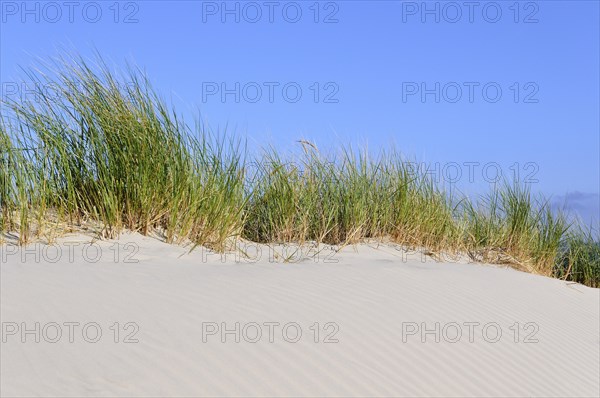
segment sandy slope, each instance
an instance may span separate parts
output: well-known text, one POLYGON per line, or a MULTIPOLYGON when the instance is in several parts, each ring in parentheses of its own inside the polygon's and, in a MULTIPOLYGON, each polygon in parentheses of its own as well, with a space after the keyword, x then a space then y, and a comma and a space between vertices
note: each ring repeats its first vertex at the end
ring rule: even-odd
POLYGON ((66 246, 76 238, 67 238, 58 245, 63 258, 52 264, 55 253, 35 245, 23 262, 22 253, 12 254, 15 247, 1 246, 1 311, 2 329, 0 391, 3 396, 323 396, 594 396, 600 395, 600 290, 510 270, 472 264, 421 262, 418 257, 403 261, 401 252, 388 247, 347 248, 331 259, 331 252, 322 252, 318 264, 311 259, 295 264, 270 263, 265 252, 258 263, 220 262, 217 255, 204 256, 201 250, 181 256, 186 250, 133 234, 120 239, 116 263, 114 242, 101 242, 102 254, 97 263, 84 262, 84 253, 93 260, 94 250, 85 253, 81 246, 66 246), (139 246, 135 263, 125 262, 127 241, 139 246), (131 331, 137 343, 124 343, 131 331), (68 322, 77 322, 70 337, 68 322), (422 337, 423 326, 433 331, 422 337), (223 326, 235 331, 222 335, 223 326), (514 323, 518 322, 520 331, 516 337, 514 323), (34 331, 23 336, 24 327, 34 331))

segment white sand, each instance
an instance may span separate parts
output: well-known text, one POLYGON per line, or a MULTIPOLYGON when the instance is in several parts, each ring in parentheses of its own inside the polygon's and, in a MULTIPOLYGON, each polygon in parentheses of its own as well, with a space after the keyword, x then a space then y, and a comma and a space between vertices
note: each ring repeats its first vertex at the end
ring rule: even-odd
POLYGON ((401 252, 388 247, 345 248, 336 258, 338 263, 308 260, 295 264, 269 263, 266 252, 257 264, 220 262, 215 254, 203 263, 200 249, 188 255, 183 248, 135 235, 125 235, 120 238, 119 262, 114 262, 114 242, 101 242, 102 255, 97 263, 84 262, 82 246, 74 247, 71 263, 66 239, 61 240, 62 259, 55 263, 49 262, 56 253, 33 245, 25 261, 7 245, 1 246, 1 313, 2 329, 0 391, 3 396, 425 396, 600 396, 600 290, 508 269, 472 264, 421 262, 418 257, 402 262, 401 252), (226 335, 202 333, 223 322, 232 330, 240 322, 240 343, 235 343, 235 332, 226 335), (139 245, 138 263, 124 263, 126 241, 139 245), (97 344, 85 341, 81 327, 88 324, 86 339, 95 338, 94 321, 103 332, 97 344), (129 321, 139 326, 134 343, 122 342, 135 326, 124 327, 129 321), (427 335, 408 333, 423 326, 435 331, 427 335), (324 343, 325 337, 336 330, 337 343, 324 343), (120 325, 119 343, 110 327, 117 321, 120 325), (295 321, 303 334, 297 343, 288 342, 296 337, 295 321), (70 343, 67 322, 77 322, 70 343), (268 322, 278 322, 270 343, 268 322), (254 322, 261 326, 262 337, 253 344, 257 331, 254 322), (319 322, 318 344, 311 325, 319 322), (466 322, 474 322, 472 343, 466 322), (457 324, 463 332, 456 343, 449 342, 456 338, 457 324), (515 341, 514 323, 520 322, 520 332, 515 341), (54 344, 57 328, 58 323, 63 334, 54 344), (497 325, 503 334, 494 344, 497 325), (34 330, 23 336, 23 327, 34 330), (33 251, 43 257, 36 262, 33 251))

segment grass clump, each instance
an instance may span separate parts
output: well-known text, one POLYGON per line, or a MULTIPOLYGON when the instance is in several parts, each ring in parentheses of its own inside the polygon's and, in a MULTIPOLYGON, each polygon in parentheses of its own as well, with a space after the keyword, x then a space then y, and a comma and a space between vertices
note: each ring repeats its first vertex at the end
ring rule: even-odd
POLYGON ((555 265, 554 276, 563 279, 572 281, 596 288, 600 287, 600 242, 594 239, 593 230, 590 228, 586 230, 579 226, 572 231, 568 231, 555 265))
MULTIPOLYGON (((85 218, 100 222, 102 235, 112 237, 125 228, 145 234, 164 229, 168 241, 191 240, 199 244, 220 247, 228 237, 240 234, 242 223, 240 213, 243 203, 242 154, 234 142, 226 142, 204 134, 194 135, 157 94, 139 71, 131 69, 119 80, 102 61, 94 68, 81 58, 55 60, 48 73, 28 72, 28 77, 36 83, 36 87, 56 87, 51 96, 47 90, 37 89, 36 98, 20 102, 14 101, 7 104, 21 141, 37 150, 25 152, 27 169, 25 184, 16 184, 21 206, 37 210, 38 234, 49 209, 71 224, 80 224, 85 218)), ((32 214, 26 210, 20 225, 22 235, 32 214)), ((6 196, 9 202, 16 194, 11 193, 6 196)))
POLYGON ((482 197, 478 203, 464 202, 465 232, 465 245, 472 257, 481 261, 514 264, 525 270, 546 275, 552 275, 555 260, 568 225, 563 214, 553 212, 548 202, 542 198, 532 198, 529 186, 505 183, 499 187, 493 189, 492 193, 482 197))
POLYGON ((28 151, 21 139, 9 136, 9 132, 14 128, 3 119, 0 122, 0 232, 19 231, 19 242, 24 243, 28 242, 30 231, 30 214, 33 209, 37 209, 40 202, 31 196, 31 192, 35 185, 36 174, 27 158, 28 151))
POLYGON ((356 243, 368 238, 389 238, 395 242, 412 246, 429 247, 446 247, 452 243, 454 224, 445 194, 437 189, 425 176, 414 173, 398 154, 384 155, 372 159, 365 153, 355 153, 349 148, 343 150, 339 156, 328 157, 320 154, 316 147, 303 141, 303 155, 298 159, 292 158, 285 160, 275 151, 268 152, 259 162, 260 167, 253 181, 253 189, 247 204, 247 219, 244 230, 244 237, 259 242, 296 242, 313 241, 340 244, 356 243))

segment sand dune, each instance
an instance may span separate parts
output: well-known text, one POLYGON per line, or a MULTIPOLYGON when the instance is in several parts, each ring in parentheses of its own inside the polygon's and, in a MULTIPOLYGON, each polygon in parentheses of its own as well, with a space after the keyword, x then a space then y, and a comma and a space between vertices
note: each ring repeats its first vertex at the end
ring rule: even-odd
POLYGON ((261 245, 262 255, 257 262, 238 262, 198 249, 189 254, 185 248, 162 243, 152 238, 129 234, 117 241, 100 242, 92 247, 70 243, 84 241, 82 236, 62 238, 56 246, 29 246, 26 252, 9 245, 1 246, 1 312, 2 330, 0 388, 2 396, 457 396, 600 396, 600 290, 503 268, 475 264, 426 261, 387 246, 363 245, 347 247, 335 255, 326 249, 315 258, 289 264, 269 261, 269 249, 261 245))

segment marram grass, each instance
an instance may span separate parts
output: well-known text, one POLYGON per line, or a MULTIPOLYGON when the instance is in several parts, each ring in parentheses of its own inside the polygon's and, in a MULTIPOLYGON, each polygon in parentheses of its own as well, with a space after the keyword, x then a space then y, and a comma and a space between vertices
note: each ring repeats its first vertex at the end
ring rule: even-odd
POLYGON ((189 241, 223 251, 232 239, 243 238, 264 243, 319 242, 344 245, 370 239, 390 240, 405 246, 440 253, 467 253, 477 261, 509 264, 524 270, 598 287, 600 283, 600 246, 589 231, 568 223, 563 213, 552 211, 545 199, 533 197, 527 186, 507 182, 477 200, 451 198, 441 187, 393 151, 374 156, 345 147, 336 155, 324 155, 311 143, 301 141, 301 155, 285 157, 271 148, 252 158, 240 141, 212 135, 197 127, 193 130, 166 104, 139 70, 130 67, 125 75, 113 72, 99 57, 93 65, 81 58, 68 56, 53 60, 46 68, 26 71, 28 78, 40 87, 53 87, 52 91, 41 89, 27 101, 3 101, 0 122, 0 233, 17 233, 21 243, 70 229, 93 228, 100 236, 113 237, 125 229, 147 234, 158 232, 169 242, 189 241))
POLYGON ((71 224, 78 224, 87 219, 100 223, 102 236, 113 236, 124 228, 145 233, 159 229, 166 231, 166 237, 169 242, 189 239, 200 244, 219 248, 228 237, 238 235, 242 231, 243 187, 243 161, 236 143, 213 139, 205 135, 194 136, 137 71, 129 71, 126 86, 103 63, 94 70, 82 59, 55 60, 51 74, 29 73, 29 77, 41 87, 56 87, 50 98, 46 90, 39 90, 37 97, 27 101, 2 104, 10 110, 7 124, 16 137, 14 146, 3 126, 2 141, 7 143, 1 152, 9 159, 8 176, 3 179, 7 206, 2 225, 17 224, 22 241, 26 241, 32 234, 43 235, 43 221, 49 211, 71 224), (22 215, 13 222, 13 215, 17 209, 22 215), (19 151, 19 146, 35 149, 19 151))

